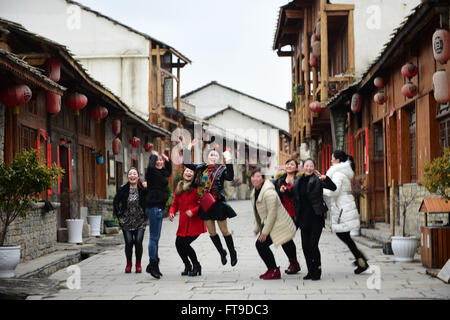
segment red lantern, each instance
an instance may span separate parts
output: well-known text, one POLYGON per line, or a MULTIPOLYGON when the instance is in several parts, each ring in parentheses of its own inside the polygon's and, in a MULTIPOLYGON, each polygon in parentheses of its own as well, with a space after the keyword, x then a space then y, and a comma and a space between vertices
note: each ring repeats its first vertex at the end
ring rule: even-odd
POLYGON ((58 95, 51 92, 47 92, 46 95, 46 108, 48 113, 52 114, 56 114, 60 112, 61 108, 61 96, 58 95))
POLYGON ((310 42, 313 43, 316 41, 319 41, 320 40, 320 36, 315 34, 312 34, 310 42))
POLYGON ((316 42, 312 42, 311 48, 312 46, 312 51, 313 55, 316 55, 314 56, 319 57, 321 54, 321 45, 320 41, 314 41, 316 42))
POLYGON ((378 104, 380 104, 380 105, 385 103, 388 99, 387 95, 382 91, 381 91, 377 93, 376 93, 374 97, 374 101, 378 104))
POLYGON ((404 77, 411 78, 418 74, 418 70, 417 66, 410 62, 409 62, 402 66, 401 71, 401 72, 404 77))
POLYGON ((418 94, 418 89, 416 85, 415 84, 411 82, 407 82, 406 85, 405 83, 401 89, 402 96, 403 95, 409 98, 413 97, 418 94))
POLYGON ((98 106, 96 107, 90 111, 90 117, 97 120, 97 123, 100 123, 101 119, 105 118, 108 114, 108 111, 106 107, 100 106, 98 106))
POLYGON ((74 110, 74 114, 77 116, 80 114, 79 111, 84 108, 87 104, 88 100, 86 96, 83 94, 76 92, 70 95, 66 98, 66 102, 67 106, 73 110, 74 110))
POLYGON ((433 79, 434 97, 437 103, 446 103, 450 101, 450 83, 449 78, 445 71, 446 70, 439 70, 433 74, 433 79))
POLYGON ((318 57, 315 56, 311 53, 310 52, 309 61, 310 65, 313 67, 317 67, 318 65, 318 57))
POLYGON ((13 107, 14 109, 13 114, 19 114, 19 106, 23 105, 30 101, 32 96, 32 92, 30 88, 26 85, 15 85, 5 89, 0 92, 0 101, 8 107, 13 107))
POLYGON ((443 29, 439 29, 434 32, 432 39, 433 54, 436 61, 440 62, 441 64, 445 64, 450 58, 450 32, 447 30, 443 29))
POLYGON ((383 78, 381 77, 376 77, 374 80, 374 85, 379 88, 381 88, 385 87, 385 82, 383 78))
POLYGON ((134 148, 138 148, 140 143, 140 139, 137 137, 133 137, 131 138, 130 138, 129 142, 132 146, 134 148))
POLYGON ((314 102, 311 102, 309 106, 311 111, 314 112, 318 113, 322 112, 322 110, 320 102, 316 101, 312 101, 314 102))
POLYGON ((148 142, 143 145, 145 146, 143 146, 146 152, 150 152, 153 148, 155 146, 151 143, 148 142))
POLYGON ((120 153, 121 147, 121 140, 119 138, 115 138, 112 142, 112 146, 113 154, 116 155, 120 153))
POLYGON ((113 135, 118 136, 120 134, 121 130, 121 121, 119 120, 113 120, 112 125, 112 131, 113 135))
POLYGON ((51 80, 57 82, 60 80, 60 76, 61 64, 57 59, 50 58, 47 62, 48 71, 48 75, 51 80))
POLYGON ((354 113, 356 113, 360 111, 362 106, 362 97, 357 93, 356 93, 352 95, 351 104, 351 111, 354 113))

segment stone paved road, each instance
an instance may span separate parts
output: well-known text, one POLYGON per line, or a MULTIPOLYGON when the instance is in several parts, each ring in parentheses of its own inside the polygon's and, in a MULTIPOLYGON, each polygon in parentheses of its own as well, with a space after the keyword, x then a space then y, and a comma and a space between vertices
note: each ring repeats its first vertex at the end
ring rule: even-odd
MULTIPOLYGON (((159 251, 161 261, 160 268, 164 276, 160 280, 156 280, 146 273, 138 274, 134 273, 124 274, 125 260, 122 244, 115 249, 94 256, 79 263, 81 283, 81 289, 67 289, 66 281, 70 274, 64 269, 53 274, 50 278, 60 280, 63 287, 57 294, 50 296, 31 296, 27 299, 96 299, 123 299, 127 300, 164 299, 246 300, 335 299, 450 299, 450 286, 445 284, 441 280, 427 276, 418 256, 414 263, 395 263, 392 256, 383 255, 380 249, 373 249, 357 244, 369 258, 369 264, 378 267, 380 278, 380 288, 376 289, 377 281, 370 281, 368 286, 368 279, 376 279, 376 273, 353 274, 352 255, 341 241, 327 229, 322 235, 320 243, 323 273, 321 281, 303 281, 302 277, 306 274, 304 257, 301 249, 299 231, 295 238, 298 255, 302 269, 298 275, 282 275, 282 280, 263 281, 258 278, 265 270, 265 266, 257 254, 254 244, 256 240, 253 234, 253 216, 250 201, 235 201, 230 203, 238 213, 238 217, 229 220, 229 227, 233 234, 239 261, 236 267, 222 266, 219 256, 207 234, 201 235, 193 244, 202 265, 202 276, 194 277, 181 277, 180 273, 183 269, 183 265, 176 251, 174 244, 178 220, 171 222, 164 218, 159 251)), ((288 261, 282 249, 272 247, 278 264, 282 270, 286 269, 288 261)), ((147 261, 148 228, 144 242, 144 254, 143 261, 147 261)))

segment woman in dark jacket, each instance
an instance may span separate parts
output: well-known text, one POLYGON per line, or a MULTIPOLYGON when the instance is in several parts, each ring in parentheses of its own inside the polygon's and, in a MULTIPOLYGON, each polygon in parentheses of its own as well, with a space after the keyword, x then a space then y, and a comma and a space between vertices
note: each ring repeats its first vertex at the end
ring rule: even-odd
POLYGON ((113 213, 118 219, 123 232, 125 243, 125 253, 127 261, 125 272, 130 274, 132 266, 133 245, 135 247, 136 263, 136 273, 142 273, 141 261, 143 250, 143 245, 142 245, 147 219, 145 213, 145 206, 146 190, 139 179, 139 175, 137 169, 133 167, 128 170, 128 182, 120 187, 114 198, 113 205, 113 213))
MULTIPOLYGON (((294 159, 288 159, 285 164, 285 173, 280 177, 274 181, 275 189, 284 207, 295 224, 298 229, 298 226, 296 221, 295 210, 292 198, 285 195, 286 190, 290 191, 297 179, 298 179, 296 175, 298 171, 298 162, 294 159)), ((295 274, 301 270, 300 265, 298 261, 297 257, 288 259, 290 263, 288 269, 284 270, 286 274, 295 274)), ((294 252, 296 252, 296 247, 293 243, 294 252)), ((289 253, 285 251, 286 255, 289 253)))
MULTIPOLYGON (((232 236, 228 229, 227 222, 227 218, 232 218, 236 216, 235 212, 225 200, 224 180, 232 181, 234 177, 234 172, 232 162, 232 157, 230 151, 225 151, 223 154, 226 164, 224 165, 220 164, 221 156, 217 150, 210 148, 207 152, 208 163, 194 164, 185 162, 185 166, 195 171, 194 185, 198 191, 200 200, 211 186, 211 193, 217 201, 206 213, 200 205, 198 214, 202 220, 204 220, 211 239, 214 245, 218 251, 221 257, 222 264, 225 265, 227 261, 226 257, 227 253, 223 248, 220 238, 216 231, 215 221, 216 221, 224 237, 225 241, 230 253, 231 265, 234 266, 237 264, 237 253, 235 249, 232 236)), ((190 159, 190 153, 195 140, 184 150, 184 159, 190 159)))
POLYGON ((162 275, 159 269, 158 245, 160 237, 164 210, 169 197, 168 178, 171 174, 172 170, 171 162, 166 155, 163 154, 159 155, 156 151, 152 151, 146 173, 147 188, 148 190, 146 200, 146 214, 149 220, 150 226, 150 238, 148 247, 149 255, 149 264, 145 271, 149 273, 158 280, 162 275))
POLYGON ((304 164, 304 173, 295 183, 293 187, 290 191, 286 191, 287 195, 293 197, 296 216, 301 232, 302 246, 308 270, 307 274, 303 279, 319 280, 321 276, 321 260, 320 251, 318 246, 322 230, 325 226, 325 215, 328 209, 323 199, 323 188, 329 189, 333 191, 336 190, 336 186, 329 177, 320 174, 315 168, 315 162, 311 159, 307 159, 304 164))

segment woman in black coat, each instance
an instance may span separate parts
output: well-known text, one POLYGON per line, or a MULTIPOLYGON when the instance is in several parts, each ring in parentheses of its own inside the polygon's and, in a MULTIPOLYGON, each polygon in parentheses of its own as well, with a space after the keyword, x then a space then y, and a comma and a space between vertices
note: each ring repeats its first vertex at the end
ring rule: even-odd
POLYGON ((308 270, 307 274, 303 279, 319 280, 321 276, 321 257, 319 247, 319 242, 322 230, 325 226, 325 216, 328 209, 323 199, 323 188, 329 189, 333 191, 336 190, 336 186, 329 177, 320 174, 315 168, 315 162, 311 159, 307 159, 304 164, 304 173, 295 183, 291 190, 287 190, 285 193, 293 198, 296 217, 296 219, 301 230, 302 247, 304 254, 308 270))
POLYGON ((207 154, 208 163, 194 164, 190 163, 190 156, 192 147, 195 143, 195 139, 184 151, 183 159, 185 159, 184 165, 195 172, 194 185, 198 189, 200 200, 206 191, 207 192, 211 186, 211 193, 214 197, 216 201, 212 207, 208 211, 204 211, 200 204, 198 214, 202 220, 204 220, 211 239, 221 257, 221 261, 224 266, 227 262, 226 257, 227 253, 223 248, 220 238, 216 231, 215 221, 216 221, 222 233, 230 253, 231 265, 234 266, 237 264, 237 253, 235 249, 232 236, 228 229, 227 223, 227 219, 235 217, 236 213, 233 209, 225 200, 226 193, 224 187, 224 180, 231 181, 234 179, 234 172, 232 162, 232 157, 230 151, 225 151, 223 154, 226 164, 224 165, 221 164, 221 155, 217 149, 208 149, 207 154))
POLYGON ((141 261, 143 250, 143 245, 142 245, 147 219, 145 212, 146 189, 139 179, 139 175, 137 169, 133 167, 128 170, 128 182, 120 187, 114 198, 113 205, 113 213, 118 219, 123 232, 125 243, 125 253, 127 261, 125 272, 130 274, 132 266, 133 245, 135 247, 136 263, 136 273, 142 273, 141 261))

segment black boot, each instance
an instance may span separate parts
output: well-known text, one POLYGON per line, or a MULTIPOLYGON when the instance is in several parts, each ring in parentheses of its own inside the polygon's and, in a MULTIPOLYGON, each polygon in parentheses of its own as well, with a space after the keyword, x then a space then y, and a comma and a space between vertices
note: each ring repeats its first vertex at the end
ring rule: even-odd
POLYGON ((189 275, 192 270, 192 266, 190 262, 188 261, 183 264, 185 264, 185 268, 183 272, 181 274, 182 276, 186 276, 189 275))
POLYGON ((237 253, 234 247, 233 239, 231 234, 227 236, 224 236, 224 238, 230 253, 231 265, 231 266, 235 266, 237 263, 237 253))
POLYGON ((365 271, 369 268, 369 266, 365 257, 362 257, 357 259, 357 267, 354 271, 355 274, 359 274, 365 271))
POLYGON ((201 266, 198 262, 193 264, 193 268, 192 271, 189 272, 189 276, 194 276, 201 275, 201 266))
POLYGON ((161 277, 164 275, 160 272, 159 265, 160 260, 161 259, 157 258, 156 263, 156 271, 159 275, 161 277))
POLYGON ((311 280, 316 281, 316 280, 320 280, 321 276, 321 266, 320 264, 313 261, 312 266, 313 264, 313 271, 311 273, 311 280))
POLYGON ((227 261, 226 257, 227 253, 223 248, 222 244, 220 240, 219 235, 216 234, 215 236, 210 236, 211 239, 217 250, 221 256, 221 260, 223 265, 224 265, 228 262, 227 261))
POLYGON ((150 260, 150 262, 146 269, 146 272, 151 274, 154 278, 159 279, 160 279, 160 277, 159 272, 158 274, 156 267, 157 269, 157 263, 156 259, 155 261, 150 260))

